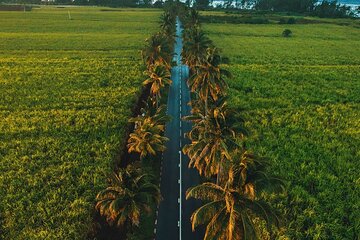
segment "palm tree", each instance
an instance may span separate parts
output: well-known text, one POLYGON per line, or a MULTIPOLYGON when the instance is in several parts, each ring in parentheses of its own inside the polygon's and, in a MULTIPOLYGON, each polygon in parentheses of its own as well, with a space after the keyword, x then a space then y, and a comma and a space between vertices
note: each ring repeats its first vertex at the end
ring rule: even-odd
POLYGON ((192 8, 188 11, 186 18, 185 24, 185 28, 189 29, 190 28, 195 28, 200 27, 200 20, 199 22, 200 15, 196 9, 192 8))
POLYGON ((174 16, 170 13, 168 12, 164 12, 161 16, 161 23, 160 27, 169 38, 171 41, 172 39, 171 43, 173 43, 175 31, 175 26, 176 20, 174 16))
POLYGON ((161 90, 166 86, 170 85, 172 82, 170 78, 171 76, 170 72, 165 65, 161 65, 157 64, 150 66, 150 67, 145 73, 150 77, 144 81, 143 84, 146 85, 151 85, 150 91, 153 96, 155 96, 156 103, 156 107, 158 107, 161 95, 161 90))
POLYGON ((151 117, 145 117, 140 121, 136 119, 130 119, 130 121, 137 121, 136 123, 137 127, 134 132, 130 134, 127 145, 129 153, 136 152, 140 154, 140 158, 143 159, 149 155, 156 155, 157 152, 162 152, 166 149, 165 142, 168 141, 168 138, 162 136, 165 126, 154 121, 151 117))
POLYGON ((235 138, 235 133, 226 121, 226 106, 225 102, 222 106, 208 110, 206 114, 202 113, 201 109, 194 108, 191 115, 184 118, 185 120, 192 121, 194 125, 191 131, 187 135, 191 141, 191 143, 184 146, 183 153, 188 155, 190 159, 189 163, 189 167, 194 167, 198 170, 200 174, 209 177, 214 175, 218 175, 218 180, 221 176, 221 170, 223 162, 231 159, 230 153, 232 148, 236 147, 235 138))
POLYGON ((207 59, 207 49, 211 47, 212 46, 212 42, 205 34, 202 30, 197 27, 186 30, 184 33, 184 43, 182 55, 184 64, 188 65, 192 71, 193 73, 195 69, 195 65, 196 66, 202 65, 207 59))
POLYGON ((158 204, 161 198, 160 191, 157 185, 152 182, 152 176, 142 173, 139 168, 138 169, 130 165, 126 168, 121 170, 117 173, 113 173, 110 179, 110 186, 99 192, 96 198, 97 201, 96 208, 102 216, 105 216, 107 221, 110 225, 115 225, 118 227, 123 227, 127 230, 134 226, 139 226, 141 214, 145 212, 149 213, 151 210, 150 206, 154 203, 158 204))
POLYGON ((213 183, 207 182, 189 189, 186 198, 195 198, 207 202, 195 211, 191 217, 193 232, 197 226, 207 224, 205 233, 204 240, 241 240, 258 239, 257 234, 257 229, 254 222, 255 218, 258 217, 266 221, 269 232, 272 225, 279 226, 279 220, 271 206, 264 201, 250 198, 246 195, 238 188, 234 187, 230 184, 227 184, 223 187, 213 183))
POLYGON ((207 182, 189 189, 186 198, 195 198, 208 202, 194 212, 191 218, 193 231, 198 225, 207 224, 204 240, 214 239, 231 240, 258 239, 257 234, 257 229, 254 223, 255 218, 260 218, 267 223, 267 229, 271 232, 272 225, 279 226, 279 219, 269 204, 258 198, 263 192, 271 192, 280 190, 284 190, 284 182, 280 179, 270 175, 266 171, 268 164, 265 158, 259 157, 247 150, 244 143, 242 148, 236 149, 233 159, 225 165, 228 171, 228 176, 226 180, 219 185, 207 182))
POLYGON ((139 123, 143 122, 145 118, 151 118, 151 120, 154 124, 158 125, 162 125, 164 126, 167 122, 171 120, 170 116, 166 114, 166 105, 161 105, 157 108, 152 105, 154 101, 149 98, 148 100, 143 102, 144 106, 140 109, 140 113, 141 113, 138 117, 129 119, 130 122, 139 123))
POLYGON ((232 182, 241 188, 242 192, 250 198, 254 200, 256 196, 256 192, 261 192, 270 190, 275 191, 284 190, 285 182, 281 179, 272 175, 269 175, 266 171, 269 166, 268 159, 256 155, 250 151, 245 148, 245 143, 241 148, 237 148, 233 153, 234 157, 232 159, 231 163, 227 165, 228 173, 228 181, 232 182))
POLYGON ((207 118, 208 117, 209 119, 213 119, 216 126, 220 126, 220 124, 226 124, 226 122, 228 118, 232 112, 228 107, 227 101, 227 97, 222 97, 218 99, 216 100, 218 101, 211 101, 209 102, 210 104, 208 109, 204 113, 204 105, 202 101, 198 99, 195 99, 190 102, 191 108, 191 115, 187 116, 184 117, 184 120, 191 121, 194 125, 205 124, 206 124, 207 118))
POLYGON ((169 70, 170 68, 170 64, 172 56, 172 46, 171 48, 169 41, 168 43, 168 38, 165 34, 161 33, 158 33, 145 40, 147 44, 142 52, 142 56, 145 63, 148 68, 156 64, 161 64, 165 65, 169 70))
POLYGON ((221 58, 218 52, 217 48, 208 48, 206 55, 206 61, 199 65, 195 65, 196 72, 189 78, 188 83, 192 92, 197 92, 200 99, 204 102, 205 108, 205 112, 207 112, 209 98, 214 101, 217 101, 219 97, 224 96, 228 87, 224 77, 231 77, 231 74, 226 70, 220 68, 221 58))

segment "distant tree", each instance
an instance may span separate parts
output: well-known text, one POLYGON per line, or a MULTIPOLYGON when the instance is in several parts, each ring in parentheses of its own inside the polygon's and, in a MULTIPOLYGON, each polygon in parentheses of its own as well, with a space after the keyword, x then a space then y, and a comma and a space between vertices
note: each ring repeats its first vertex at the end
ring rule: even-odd
POLYGON ((74 1, 74 2, 70 0, 55 0, 55 3, 58 4, 64 4, 68 5, 73 4, 79 4, 80 6, 79 1, 74 1))
POLYGON ((162 8, 164 3, 163 1, 159 0, 157 1, 153 4, 153 7, 158 8, 162 8))
POLYGON ((237 7, 240 7, 244 9, 248 9, 253 7, 256 1, 257 0, 237 0, 237 7))
POLYGON ((350 9, 350 7, 344 5, 340 5, 337 1, 329 1, 325 0, 320 4, 316 6, 313 12, 313 15, 318 16, 322 18, 326 17, 331 18, 343 18, 348 17, 351 12, 350 9))
MULTIPOLYGON (((139 5, 140 4, 140 0, 89 0, 87 4, 88 5, 109 6, 112 7, 135 7, 139 5)), ((79 4, 81 4, 81 1, 83 0, 80 0, 79 4)), ((83 1, 88 1, 86 0, 85 0, 83 1)))
POLYGON ((87 0, 74 0, 73 3, 73 4, 78 5, 88 5, 89 3, 89 1, 87 0))
POLYGON ((146 7, 151 7, 152 5, 152 0, 142 0, 142 4, 141 1, 139 2, 141 6, 146 7))
POLYGON ((254 5, 255 9, 262 10, 283 11, 300 12, 298 13, 310 12, 313 10, 317 2, 317 0, 257 0, 254 5))
POLYGON ((205 9, 209 7, 210 0, 195 0, 194 7, 198 9, 205 9))
POLYGON ((227 8, 233 8, 233 0, 225 0, 224 3, 224 7, 227 8))

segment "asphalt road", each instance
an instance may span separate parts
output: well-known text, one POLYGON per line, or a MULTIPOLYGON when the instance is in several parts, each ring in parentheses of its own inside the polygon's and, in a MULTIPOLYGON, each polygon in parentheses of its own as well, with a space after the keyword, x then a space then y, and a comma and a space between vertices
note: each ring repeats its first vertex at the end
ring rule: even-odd
POLYGON ((184 138, 184 133, 188 132, 191 128, 191 123, 182 121, 181 118, 189 114, 191 109, 188 103, 190 100, 190 92, 186 82, 189 75, 189 70, 187 66, 181 64, 182 38, 181 39, 182 29, 179 20, 177 20, 177 36, 175 46, 175 53, 174 60, 178 64, 172 68, 171 77, 173 82, 169 89, 168 102, 168 114, 173 118, 166 126, 165 136, 170 139, 166 145, 167 148, 163 155, 160 186, 161 192, 163 199, 159 206, 158 215, 156 222, 155 235, 157 240, 173 240, 177 239, 190 240, 198 240, 202 239, 202 235, 200 231, 192 232, 191 227, 190 218, 193 211, 199 206, 199 202, 194 200, 185 200, 185 193, 188 188, 199 183, 199 176, 196 170, 187 168, 189 159, 181 153, 181 149, 188 140, 184 138))

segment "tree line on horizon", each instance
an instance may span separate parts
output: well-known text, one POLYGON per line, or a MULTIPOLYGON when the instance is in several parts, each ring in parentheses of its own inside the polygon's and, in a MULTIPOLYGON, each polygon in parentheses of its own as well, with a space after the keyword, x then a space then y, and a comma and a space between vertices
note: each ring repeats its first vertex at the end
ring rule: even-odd
MULTIPOLYGON (((356 10, 352 10, 351 7, 342 4, 337 0, 222 0, 223 4, 216 4, 215 8, 222 8, 235 10, 239 9, 244 10, 242 9, 259 11, 282 12, 286 12, 306 14, 314 16, 335 18, 352 17, 360 14, 360 6, 356 10)), ((199 9, 206 9, 210 8, 214 6, 214 0, 193 0, 196 2, 192 3, 199 9)))
MULTIPOLYGON (((306 14, 322 17, 338 18, 359 16, 360 12, 360 5, 356 10, 352 10, 349 6, 342 4, 337 0, 258 0, 219 0, 221 1, 213 0, 185 0, 185 5, 193 7, 199 10, 203 10, 215 8, 220 9, 230 9, 235 10, 242 9, 260 11, 283 12, 288 12, 306 14)), ((128 0, 2 0, 3 3, 31 4, 78 5, 100 6, 115 7, 149 7, 162 8, 168 3, 177 2, 178 0, 128 0)))

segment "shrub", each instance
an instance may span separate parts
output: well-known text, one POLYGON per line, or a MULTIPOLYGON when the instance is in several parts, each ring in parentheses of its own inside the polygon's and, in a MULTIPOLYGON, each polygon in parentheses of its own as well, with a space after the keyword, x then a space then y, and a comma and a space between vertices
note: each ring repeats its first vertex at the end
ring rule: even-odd
POLYGON ((289 29, 285 29, 282 34, 283 37, 291 37, 292 33, 293 32, 289 29))

